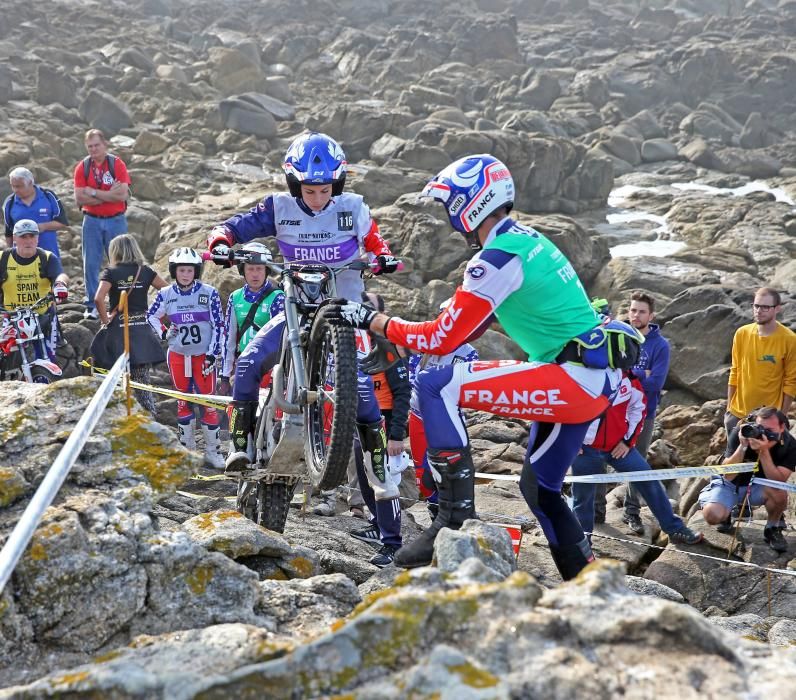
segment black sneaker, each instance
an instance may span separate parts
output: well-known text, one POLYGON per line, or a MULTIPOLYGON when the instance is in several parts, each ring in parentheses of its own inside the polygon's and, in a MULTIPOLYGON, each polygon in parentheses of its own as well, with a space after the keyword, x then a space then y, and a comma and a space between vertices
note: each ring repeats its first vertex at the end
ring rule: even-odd
POLYGON ((621 520, 628 525, 630 530, 635 534, 639 535, 643 535, 645 530, 643 522, 638 514, 624 513, 621 520))
POLYGON ((354 530, 349 534, 354 538, 370 544, 377 545, 381 545, 381 537, 380 532, 377 526, 372 524, 365 528, 354 530))
POLYGON ((717 532, 724 534, 732 534, 734 529, 733 520, 732 515, 728 515, 727 519, 717 525, 716 528, 717 532))
POLYGON ((771 526, 773 527, 765 527, 763 535, 764 539, 773 550, 779 553, 787 552, 788 546, 780 528, 771 526))
POLYGON ((670 543, 674 544, 689 545, 694 545, 700 543, 703 539, 703 534, 700 532, 696 532, 685 526, 684 526, 677 530, 671 533, 667 533, 670 543))
POLYGON ((372 564, 380 568, 383 568, 393 563, 395 555, 399 547, 387 544, 383 544, 380 550, 368 561, 372 564))

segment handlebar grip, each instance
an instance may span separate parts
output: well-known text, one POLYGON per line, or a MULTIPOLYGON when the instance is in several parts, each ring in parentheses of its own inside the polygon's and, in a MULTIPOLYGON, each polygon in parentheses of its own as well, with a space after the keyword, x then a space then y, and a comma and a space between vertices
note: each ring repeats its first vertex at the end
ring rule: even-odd
POLYGON ((204 251, 201 256, 202 260, 205 261, 209 261, 213 260, 214 256, 213 255, 210 251, 204 251))

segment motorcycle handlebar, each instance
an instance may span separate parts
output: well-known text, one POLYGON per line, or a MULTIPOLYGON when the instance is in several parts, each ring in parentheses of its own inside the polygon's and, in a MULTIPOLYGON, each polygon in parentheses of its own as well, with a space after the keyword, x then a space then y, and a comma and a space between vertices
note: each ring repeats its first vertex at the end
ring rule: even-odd
MULTIPOLYGON (((378 271, 381 267, 378 261, 354 260, 346 264, 334 268, 321 262, 293 260, 294 261, 283 261, 283 265, 271 261, 263 264, 275 273, 281 273, 287 266, 304 264, 311 265, 322 265, 332 270, 338 271, 346 269, 364 271, 362 270, 378 271)), ((219 264, 247 263, 254 254, 245 251, 230 249, 226 254, 217 254, 210 251, 204 251, 201 256, 204 261, 209 261, 219 264)), ((401 272, 405 266, 400 260, 396 269, 401 272)))

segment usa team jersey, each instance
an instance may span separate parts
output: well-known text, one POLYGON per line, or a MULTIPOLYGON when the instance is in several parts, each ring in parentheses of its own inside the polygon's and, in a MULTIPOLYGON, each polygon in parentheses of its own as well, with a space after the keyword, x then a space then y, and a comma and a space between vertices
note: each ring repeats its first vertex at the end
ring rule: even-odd
POLYGON ((221 358, 221 340, 224 329, 220 298, 216 289, 196 279, 189 290, 181 290, 176 283, 159 291, 147 314, 147 319, 159 336, 163 329, 162 320, 165 316, 176 329, 176 333, 169 333, 169 348, 174 352, 190 356, 205 354, 221 358))
MULTIPOLYGON (((244 243, 256 238, 275 236, 280 250, 286 261, 325 263, 333 268, 358 258, 362 248, 372 256, 391 255, 391 251, 379 232, 361 195, 345 193, 331 199, 328 205, 320 212, 313 212, 299 199, 283 193, 268 196, 248 213, 235 215, 223 223, 230 235, 227 244, 244 243)), ((337 295, 359 301, 364 287, 360 272, 344 271, 337 278, 337 295)))

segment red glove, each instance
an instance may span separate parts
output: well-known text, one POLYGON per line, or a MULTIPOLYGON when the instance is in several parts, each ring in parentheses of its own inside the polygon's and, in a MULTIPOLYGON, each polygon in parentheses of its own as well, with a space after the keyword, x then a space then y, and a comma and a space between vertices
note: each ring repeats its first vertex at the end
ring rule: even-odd
POLYGON ((68 289, 66 284, 61 281, 57 281, 53 286, 53 293, 57 304, 58 303, 62 303, 66 301, 68 297, 68 289))

